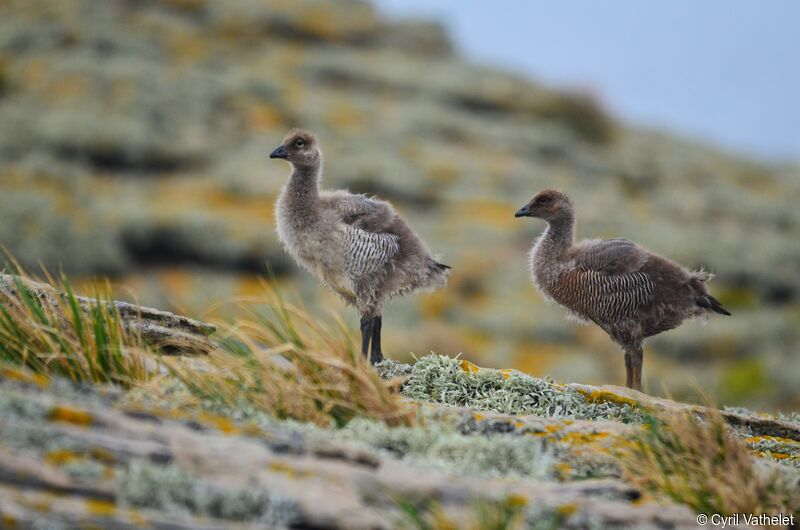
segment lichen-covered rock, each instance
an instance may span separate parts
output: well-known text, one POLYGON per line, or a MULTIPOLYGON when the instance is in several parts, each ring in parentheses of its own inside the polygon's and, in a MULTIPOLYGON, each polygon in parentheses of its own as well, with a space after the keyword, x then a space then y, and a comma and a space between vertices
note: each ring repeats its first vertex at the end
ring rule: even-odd
MULTIPOLYGON (((333 436, 331 431, 272 421, 246 428, 207 413, 183 418, 174 408, 134 408, 117 394, 87 388, 77 391, 68 383, 55 380, 40 384, 9 372, 0 378, 0 506, 4 524, 27 528, 37 524, 92 525, 107 528, 214 528, 299 527, 357 529, 395 528, 402 515, 401 503, 437 502, 453 520, 470 520, 476 502, 512 502, 532 521, 556 518, 563 528, 605 527, 660 528, 693 528, 695 518, 685 507, 639 502, 640 492, 620 480, 559 481, 546 477, 547 451, 535 435, 528 450, 520 452, 525 436, 504 440, 475 432, 475 426, 448 431, 449 420, 428 432, 357 423, 333 436), (455 481, 453 468, 462 468, 455 481), (452 467, 431 464, 446 461, 452 467)), ((537 419, 522 419, 533 431, 537 419)))

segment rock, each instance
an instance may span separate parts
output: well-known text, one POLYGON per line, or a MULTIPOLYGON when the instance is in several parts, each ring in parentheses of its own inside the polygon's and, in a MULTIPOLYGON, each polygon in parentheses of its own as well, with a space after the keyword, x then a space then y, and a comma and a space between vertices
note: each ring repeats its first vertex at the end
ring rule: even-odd
MULTIPOLYGON (((214 325, 164 311, 120 301, 105 301, 76 295, 76 300, 83 310, 87 311, 98 304, 105 304, 118 313, 129 330, 137 332, 148 342, 168 353, 193 354, 208 353, 214 346, 208 337, 217 329, 214 325)), ((18 298, 17 288, 20 284, 41 301, 55 307, 63 307, 63 303, 59 303, 56 298, 62 296, 53 286, 13 275, 0 274, 0 304, 5 296, 18 298)))
MULTIPOLYGON (((402 515, 397 501, 418 502, 437 501, 451 520, 467 520, 473 515, 475 501, 500 502, 512 498, 540 515, 564 513, 562 528, 581 528, 587 517, 599 525, 638 528, 694 528, 694 515, 685 507, 641 502, 638 489, 617 480, 591 480, 564 482, 462 477, 457 480, 445 472, 420 468, 340 441, 310 441, 279 422, 262 431, 222 430, 211 415, 195 419, 203 428, 199 430, 163 411, 126 410, 120 402, 85 391, 81 394, 65 391, 64 385, 27 383, 0 378, 0 511, 22 528, 49 520, 70 525, 92 525, 108 528, 133 528, 137 525, 158 528, 250 528, 271 520, 274 526, 359 530, 395 528, 402 515), (88 417, 90 422, 51 421, 53 407, 74 410, 72 417, 88 417), (91 466, 99 467, 99 478, 84 478, 90 475, 91 466), (251 499, 265 499, 254 505, 251 499)), ((534 426, 536 417, 522 420, 534 426)))
POLYGON ((598 402, 610 401, 615 402, 631 402, 642 408, 657 411, 691 412, 701 415, 712 413, 720 413, 732 427, 745 429, 754 436, 770 436, 788 439, 800 442, 800 425, 769 417, 744 414, 695 405, 686 404, 662 398, 654 397, 632 389, 612 385, 594 386, 572 383, 567 386, 581 392, 591 401, 598 402))

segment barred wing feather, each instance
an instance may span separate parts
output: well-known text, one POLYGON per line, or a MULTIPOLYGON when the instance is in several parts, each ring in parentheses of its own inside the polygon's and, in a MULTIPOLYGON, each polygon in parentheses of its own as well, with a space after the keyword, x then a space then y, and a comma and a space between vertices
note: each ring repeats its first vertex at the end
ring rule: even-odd
POLYGON ((399 251, 399 237, 389 233, 375 233, 352 227, 348 227, 345 234, 346 255, 345 268, 349 276, 354 279, 377 272, 385 266, 399 251))
POLYGON ((655 286, 650 277, 645 272, 635 272, 617 275, 609 275, 598 271, 584 270, 571 270, 563 275, 553 294, 555 299, 570 308, 591 318, 597 322, 618 320, 635 316, 641 308, 649 302, 655 286))

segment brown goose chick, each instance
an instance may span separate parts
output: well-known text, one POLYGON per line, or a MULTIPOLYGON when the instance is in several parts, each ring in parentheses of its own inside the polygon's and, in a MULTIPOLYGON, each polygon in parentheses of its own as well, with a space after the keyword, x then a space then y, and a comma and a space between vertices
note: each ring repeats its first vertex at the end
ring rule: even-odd
POLYGON ((292 170, 276 204, 276 216, 278 236, 286 251, 302 266, 314 274, 349 305, 355 306, 361 316, 362 354, 374 364, 384 360, 381 346, 382 308, 391 299, 421 290, 434 289, 445 285, 450 267, 438 262, 422 240, 388 202, 343 190, 327 191, 320 188, 323 162, 322 150, 316 137, 308 131, 294 129, 288 133, 283 142, 270 154, 270 158, 287 160, 291 165, 292 170))
POLYGON ((586 240, 574 245, 575 218, 572 204, 566 194, 546 188, 516 212, 515 217, 531 217, 544 219, 549 225, 535 243, 530 254, 531 279, 544 297, 565 307, 573 317, 582 322, 593 322, 606 332, 625 352, 626 386, 641 391, 641 380, 644 339, 679 326, 685 319, 715 313, 731 315, 707 290, 705 283, 712 277, 704 271, 692 271, 666 258, 656 255, 627 239, 586 240))

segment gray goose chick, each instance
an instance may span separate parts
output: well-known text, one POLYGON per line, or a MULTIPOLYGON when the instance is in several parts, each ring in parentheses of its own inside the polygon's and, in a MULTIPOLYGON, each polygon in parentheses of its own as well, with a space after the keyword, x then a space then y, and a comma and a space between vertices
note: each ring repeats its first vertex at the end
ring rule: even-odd
POLYGON ((445 285, 449 267, 436 261, 423 241, 394 210, 388 202, 342 190, 332 191, 319 190, 323 159, 317 138, 308 131, 294 129, 288 133, 282 144, 270 153, 270 158, 286 159, 292 166, 292 172, 276 204, 277 232, 282 245, 299 264, 314 274, 349 305, 355 306, 361 316, 362 354, 374 364, 383 360, 381 345, 382 308, 389 299, 421 289, 431 289, 445 285))
POLYGON ((679 326, 685 319, 715 313, 731 315, 707 290, 705 283, 712 277, 704 271, 691 271, 670 260, 651 253, 628 239, 586 240, 574 245, 575 218, 572 203, 566 195, 558 191, 547 189, 540 192, 515 213, 515 217, 531 217, 544 219, 549 225, 531 249, 530 264, 533 282, 545 298, 566 307, 572 316, 582 322, 593 322, 605 331, 625 352, 626 386, 641 391, 641 380, 644 339, 679 326))

